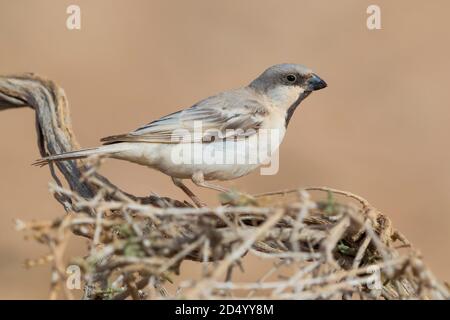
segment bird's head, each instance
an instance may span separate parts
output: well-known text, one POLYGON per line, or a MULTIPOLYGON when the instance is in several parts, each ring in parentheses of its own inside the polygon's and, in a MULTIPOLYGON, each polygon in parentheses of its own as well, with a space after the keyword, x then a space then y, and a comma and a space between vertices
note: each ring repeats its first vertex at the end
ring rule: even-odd
POLYGON ((250 84, 250 87, 271 99, 275 106, 286 110, 295 104, 297 105, 313 91, 319 90, 325 88, 327 83, 305 66, 296 64, 279 64, 270 67, 266 70, 250 84))

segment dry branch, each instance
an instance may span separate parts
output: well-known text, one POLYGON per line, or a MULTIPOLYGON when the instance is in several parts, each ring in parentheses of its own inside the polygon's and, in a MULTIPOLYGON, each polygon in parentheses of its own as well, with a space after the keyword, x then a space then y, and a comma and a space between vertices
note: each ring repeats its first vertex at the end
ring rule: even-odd
MULTIPOLYGON (((226 194, 228 204, 215 208, 193 208, 189 204, 173 199, 154 196, 140 197, 129 194, 121 190, 96 171, 100 164, 99 158, 86 161, 67 161, 56 163, 57 168, 69 187, 64 186, 54 167, 50 165, 50 171, 55 183, 51 185, 51 192, 67 211, 65 215, 53 221, 23 222, 18 220, 17 227, 39 242, 48 246, 50 253, 44 258, 28 261, 29 266, 48 263, 52 265, 51 297, 73 298, 73 293, 66 287, 66 266, 73 263, 82 269, 85 299, 207 298, 333 299, 337 298, 384 299, 418 298, 448 299, 450 295, 446 286, 436 279, 411 246, 404 252, 396 247, 409 245, 404 236, 394 229, 388 217, 378 211, 364 199, 351 193, 323 187, 278 191, 256 196, 251 200, 238 194, 226 194), (271 266, 256 280, 240 282, 234 280, 235 267, 244 268, 248 257, 270 262, 271 266), (199 279, 183 279, 173 293, 166 286, 179 272, 181 264, 187 260, 196 261, 203 272, 199 279), (89 249, 84 258, 65 258, 67 244, 72 234, 89 239, 89 249), (312 200, 310 192, 328 195, 326 199, 312 200)), ((38 145, 41 156, 68 151, 79 148, 70 125, 68 104, 63 90, 52 82, 31 74, 0 77, 0 110, 29 106, 35 110, 38 145)))
MULTIPOLYGON (((0 76, 0 111, 15 108, 29 107, 35 110, 38 145, 41 156, 45 156, 79 149, 79 145, 72 130, 68 102, 63 89, 59 87, 53 82, 32 74, 24 74, 22 75, 0 76)), ((65 161, 56 163, 56 165, 71 189, 84 198, 91 199, 97 192, 96 186, 89 182, 81 179, 82 175, 88 168, 80 161, 65 161)), ((159 207, 176 206, 185 206, 185 204, 176 200, 154 196, 142 197, 136 197, 121 191, 126 195, 142 203, 148 203, 159 207)), ((119 189, 102 175, 95 173, 96 177, 103 182, 110 188, 119 189)), ((68 198, 56 198, 68 210, 72 210, 68 198)), ((52 165, 50 165, 51 174, 57 184, 61 186, 61 181, 57 176, 52 165)))

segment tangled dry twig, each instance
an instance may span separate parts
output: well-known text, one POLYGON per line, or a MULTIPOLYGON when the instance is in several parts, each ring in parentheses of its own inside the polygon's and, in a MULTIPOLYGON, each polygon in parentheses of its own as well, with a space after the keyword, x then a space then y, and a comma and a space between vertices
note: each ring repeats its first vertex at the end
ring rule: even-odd
MULTIPOLYGON (((77 163, 69 161, 56 164, 69 185, 65 188, 52 166, 51 171, 56 183, 51 185, 51 192, 67 211, 66 215, 53 221, 17 222, 17 228, 49 248, 49 255, 40 259, 27 261, 29 266, 45 263, 52 265, 51 298, 57 298, 61 292, 69 300, 74 297, 66 284, 68 279, 67 266, 73 264, 82 270, 85 299, 204 298, 336 299, 413 298, 449 299, 450 295, 447 287, 436 279, 404 237, 393 228, 391 221, 362 198, 350 193, 323 187, 281 191, 250 197, 235 193, 223 194, 224 205, 216 208, 194 208, 185 202, 156 196, 138 197, 122 191, 97 172, 101 159, 90 159, 90 162, 77 163), (180 266, 187 260, 195 261, 202 270, 197 278, 185 279, 178 283, 174 291, 167 288, 180 271, 180 266), (66 249, 72 234, 89 240, 89 249, 85 257, 68 259, 66 249), (255 279, 243 282, 236 279, 236 266, 247 272, 246 262, 257 260, 266 270, 255 279), (325 199, 313 197, 316 193, 328 195, 325 199)), ((36 110, 40 155, 68 151, 77 146, 69 121, 67 101, 62 90, 51 82, 32 75, 0 77, 0 109, 29 106, 36 110)))

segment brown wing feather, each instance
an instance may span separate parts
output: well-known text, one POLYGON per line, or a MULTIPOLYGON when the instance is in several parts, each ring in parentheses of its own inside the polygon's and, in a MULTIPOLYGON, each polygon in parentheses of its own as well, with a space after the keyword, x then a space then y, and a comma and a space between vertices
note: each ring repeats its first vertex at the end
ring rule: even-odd
POLYGON ((170 143, 205 141, 204 140, 205 131, 208 136, 214 135, 210 131, 215 131, 220 134, 222 138, 233 136, 238 137, 246 137, 256 132, 264 120, 267 110, 263 105, 254 99, 254 96, 244 89, 239 89, 233 92, 223 93, 206 99, 190 108, 170 114, 141 127, 130 133, 106 137, 100 140, 106 144, 122 142, 170 143), (202 135, 199 137, 193 135, 196 125, 201 120, 202 130, 202 135), (234 133, 229 131, 240 129, 234 133))

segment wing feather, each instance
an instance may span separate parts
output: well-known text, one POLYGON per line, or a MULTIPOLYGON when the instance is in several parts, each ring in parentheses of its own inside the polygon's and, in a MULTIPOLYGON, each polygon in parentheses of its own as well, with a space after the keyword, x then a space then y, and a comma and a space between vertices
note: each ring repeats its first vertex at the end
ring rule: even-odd
POLYGON ((107 144, 122 142, 174 143, 187 142, 211 141, 210 136, 214 135, 216 139, 223 139, 232 137, 241 138, 254 134, 261 125, 268 110, 248 92, 243 89, 239 89, 234 91, 217 95, 206 99, 187 109, 176 112, 163 117, 137 129, 129 133, 107 137, 100 140, 107 144))

